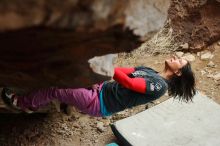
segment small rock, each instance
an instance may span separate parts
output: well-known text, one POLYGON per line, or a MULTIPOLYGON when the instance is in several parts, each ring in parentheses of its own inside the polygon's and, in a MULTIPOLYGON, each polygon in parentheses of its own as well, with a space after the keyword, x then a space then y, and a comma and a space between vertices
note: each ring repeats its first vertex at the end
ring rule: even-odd
POLYGON ((160 101, 155 101, 155 104, 160 104, 160 101))
POLYGON ((186 53, 182 58, 187 60, 191 62, 194 61, 195 61, 195 56, 189 53, 186 53))
POLYGON ((146 104, 145 109, 148 109, 149 108, 148 104, 146 104))
POLYGON ((97 128, 100 132, 104 132, 106 128, 104 127, 104 123, 102 122, 98 122, 97 124, 97 128))
POLYGON ((68 131, 68 125, 67 127, 66 123, 63 123, 61 126, 62 129, 68 131))
POLYGON ((184 53, 180 51, 175 53, 177 57, 182 57, 184 53))
POLYGON ((207 77, 209 78, 213 78, 213 75, 212 74, 208 74, 207 77))
POLYGON ((104 120, 104 126, 109 126, 110 122, 111 124, 110 120, 106 120, 105 122, 104 120))
POLYGON ((207 72, 205 70, 201 70, 201 74, 202 76, 206 74, 207 72))
POLYGON ((189 48, 189 44, 187 43, 185 43, 179 46, 182 47, 184 49, 188 49, 189 48))
POLYGON ((118 112, 117 115, 124 115, 128 112, 125 110, 124 111, 118 112))
POLYGON ((216 44, 213 45, 214 49, 216 50, 220 49, 220 44, 219 46, 217 42, 216 44))
POLYGON ((152 107, 156 104, 152 102, 150 102, 146 104, 145 109, 147 109, 152 107))
POLYGON ((70 136, 74 134, 74 132, 70 130, 68 134, 69 136, 70 134, 70 136))
POLYGON ((213 75, 214 80, 218 81, 219 79, 220 81, 220 73, 216 73, 218 74, 213 75))
POLYGON ((201 52, 197 52, 197 56, 200 57, 201 56, 201 52))
POLYGON ((79 128, 81 127, 77 124, 74 124, 73 127, 75 128, 79 128))
POLYGON ((213 63, 215 62, 210 61, 207 65, 207 67, 212 67, 213 68, 217 66, 213 63))
POLYGON ((218 45, 220 46, 220 41, 218 41, 217 44, 218 45))
POLYGON ((93 142, 98 143, 100 141, 97 139, 93 142))
POLYGON ((210 52, 208 52, 201 55, 201 60, 207 60, 212 59, 214 55, 210 52))

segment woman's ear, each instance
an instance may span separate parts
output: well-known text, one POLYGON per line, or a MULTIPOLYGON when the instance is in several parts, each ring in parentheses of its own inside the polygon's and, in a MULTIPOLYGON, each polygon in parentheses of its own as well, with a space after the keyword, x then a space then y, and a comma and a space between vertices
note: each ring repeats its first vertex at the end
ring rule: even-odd
POLYGON ((183 73, 179 70, 174 73, 178 76, 181 76, 182 74, 183 73))

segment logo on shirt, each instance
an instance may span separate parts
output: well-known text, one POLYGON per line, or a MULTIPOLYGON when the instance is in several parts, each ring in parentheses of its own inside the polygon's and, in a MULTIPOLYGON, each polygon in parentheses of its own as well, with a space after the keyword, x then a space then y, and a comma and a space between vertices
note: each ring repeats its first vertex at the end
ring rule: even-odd
POLYGON ((155 89, 158 91, 161 90, 162 86, 158 81, 155 85, 155 89))
POLYGON ((148 74, 144 71, 138 70, 140 71, 136 71, 131 74, 135 77, 144 77, 148 74))
POLYGON ((154 89, 155 87, 153 83, 150 83, 150 90, 153 91, 154 91, 154 89))
POLYGON ((160 91, 162 87, 162 86, 158 81, 156 84, 152 83, 150 83, 150 90, 153 91, 155 90, 160 91))

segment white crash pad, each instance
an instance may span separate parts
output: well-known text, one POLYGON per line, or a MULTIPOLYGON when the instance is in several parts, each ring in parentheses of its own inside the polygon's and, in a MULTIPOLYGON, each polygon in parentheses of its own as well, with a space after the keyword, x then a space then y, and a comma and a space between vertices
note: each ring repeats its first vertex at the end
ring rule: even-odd
POLYGON ((118 121, 113 124, 111 128, 118 139, 122 141, 123 145, 146 146, 220 146, 220 105, 216 103, 212 100, 205 96, 198 93, 194 98, 193 102, 187 103, 178 101, 177 99, 170 98, 170 99, 160 104, 142 112, 135 115, 118 121))

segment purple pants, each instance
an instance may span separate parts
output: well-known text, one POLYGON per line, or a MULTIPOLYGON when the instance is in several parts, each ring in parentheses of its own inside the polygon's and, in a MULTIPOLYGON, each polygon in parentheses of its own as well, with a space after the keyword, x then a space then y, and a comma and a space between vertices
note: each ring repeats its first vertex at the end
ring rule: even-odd
POLYGON ((56 99, 62 103, 63 103, 74 106, 78 109, 84 113, 94 116, 101 116, 100 108, 99 95, 100 91, 102 87, 103 83, 99 84, 95 84, 90 88, 82 88, 74 89, 68 88, 70 89, 51 88, 38 90, 27 95, 23 96, 19 96, 17 104, 20 108, 24 109, 28 109, 36 111, 38 109, 49 104, 51 101, 56 99))

